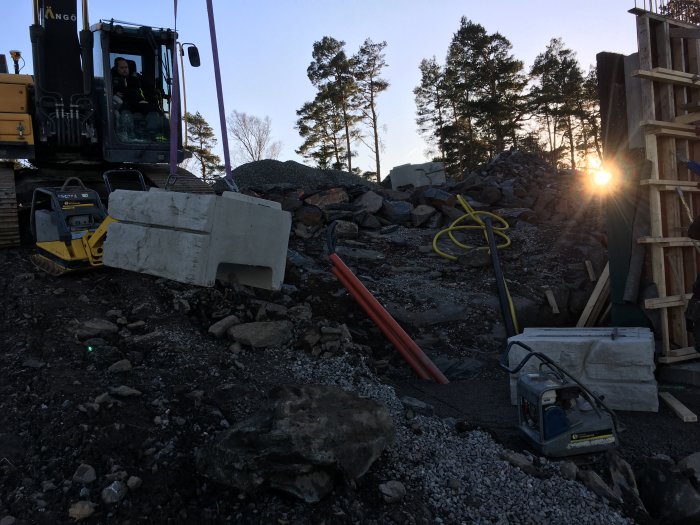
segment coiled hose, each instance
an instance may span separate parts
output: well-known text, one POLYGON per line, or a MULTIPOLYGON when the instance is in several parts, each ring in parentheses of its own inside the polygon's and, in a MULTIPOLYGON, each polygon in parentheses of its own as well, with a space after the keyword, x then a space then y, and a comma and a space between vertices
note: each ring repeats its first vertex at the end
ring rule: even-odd
MULTIPOLYGON (((434 237, 432 243, 432 248, 438 255, 451 261, 457 261, 459 257, 442 251, 438 247, 438 242, 443 235, 447 234, 453 244, 466 252, 474 250, 489 250, 489 238, 487 225, 483 219, 487 217, 495 221, 490 227, 492 233, 502 239, 501 244, 496 245, 496 249, 503 249, 511 246, 511 241, 505 232, 509 227, 507 221, 496 214, 486 211, 476 211, 461 195, 457 195, 458 202, 464 209, 466 213, 451 223, 449 227, 438 232, 434 237), (486 242, 485 246, 473 246, 462 243, 455 237, 454 232, 459 231, 470 231, 477 230, 481 231, 486 242), (460 224, 470 219, 474 224, 460 224)), ((502 278, 510 314, 515 332, 519 334, 519 327, 517 321, 515 309, 505 278, 502 278)))
POLYGON ((447 234, 450 239, 453 243, 464 251, 479 250, 489 250, 487 233, 485 224, 481 217, 491 217, 497 224, 493 225, 494 234, 503 239, 502 243, 497 245, 497 249, 503 249, 511 245, 511 240, 504 232, 510 227, 505 219, 491 212, 474 210, 461 195, 457 195, 458 202, 464 209, 466 213, 454 221, 449 227, 438 232, 433 239, 432 244, 433 250, 442 257, 452 261, 457 261, 458 257, 443 251, 438 248, 438 242, 441 236, 447 234), (469 231, 471 230, 480 230, 482 233, 487 244, 483 246, 475 246, 467 245, 461 242, 454 236, 454 232, 459 231, 469 231), (472 220, 475 224, 462 225, 461 223, 467 220, 472 220))

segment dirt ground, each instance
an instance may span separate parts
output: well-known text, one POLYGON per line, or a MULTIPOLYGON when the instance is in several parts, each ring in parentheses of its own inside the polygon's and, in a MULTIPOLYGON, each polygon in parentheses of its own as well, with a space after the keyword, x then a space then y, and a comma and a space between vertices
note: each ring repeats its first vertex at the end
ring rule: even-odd
MULTIPOLYGON (((432 346, 432 354, 454 358, 471 357, 477 362, 474 371, 444 387, 416 379, 362 312, 322 266, 317 273, 288 267, 289 289, 284 293, 253 292, 238 288, 200 289, 148 276, 111 269, 54 278, 38 273, 28 260, 30 248, 0 251, 0 370, 0 516, 13 515, 20 523, 69 524, 68 510, 73 502, 89 499, 99 504, 89 523, 292 523, 385 523, 430 522, 430 513, 409 502, 389 510, 381 501, 370 473, 353 485, 345 484, 316 506, 305 505, 283 494, 264 492, 249 496, 208 481, 195 473, 194 453, 212 434, 255 412, 271 386, 285 382, 273 360, 262 351, 231 352, 230 341, 213 339, 206 332, 211 323, 231 313, 254 317, 260 301, 310 304, 316 317, 347 325, 355 341, 367 348, 376 373, 400 393, 421 399, 434 406, 438 416, 459 419, 464 427, 485 429, 506 447, 522 451, 526 446, 515 431, 516 411, 509 403, 506 375, 498 369, 499 339, 491 336, 498 312, 486 317, 480 314, 440 326, 438 335, 420 327, 406 327, 412 337, 439 341, 432 346), (117 506, 102 505, 99 495, 105 481, 134 478, 142 482, 117 506), (82 323, 94 318, 114 320, 127 331, 81 342, 78 336, 82 323), (71 481, 77 467, 85 462, 95 468, 99 481, 87 486, 71 481), (479 345, 479 352, 460 351, 458 339, 471 344, 485 334, 492 344, 479 345), (123 375, 106 370, 120 359, 129 359, 134 369, 123 375), (121 397, 112 390, 122 384, 140 391, 140 396, 121 397)), ((663 403, 658 414, 618 413, 623 427, 620 452, 634 467, 656 453, 679 459, 700 449, 700 426, 682 422, 663 403)), ((391 279, 358 262, 356 269, 385 301, 399 301, 400 294, 381 287, 391 279)), ((662 384, 695 413, 700 412, 700 389, 662 384)), ((413 252, 410 243, 393 242, 394 266, 413 252)), ((444 270, 440 281, 465 282, 463 270, 444 270)), ((429 308, 417 290, 406 290, 419 307, 429 308)), ((321 246, 308 244, 305 251, 323 261, 321 246)), ((476 289, 463 294, 474 298, 476 289)))

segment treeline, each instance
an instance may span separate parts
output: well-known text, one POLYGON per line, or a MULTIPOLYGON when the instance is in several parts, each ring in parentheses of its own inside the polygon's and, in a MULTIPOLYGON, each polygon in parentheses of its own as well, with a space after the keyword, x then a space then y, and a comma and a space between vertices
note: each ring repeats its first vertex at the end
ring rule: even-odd
MULTIPOLYGON (((575 168, 592 156, 601 156, 596 70, 584 73, 573 51, 565 47, 562 39, 552 39, 544 52, 538 55, 529 71, 511 52, 511 42, 500 33, 488 33, 484 27, 463 17, 447 51, 445 62, 440 64, 435 57, 422 60, 419 66, 421 82, 414 90, 418 131, 427 142, 429 155, 433 160, 445 162, 448 172, 454 174, 473 169, 501 151, 513 147, 542 154, 553 164, 575 168)), ((304 142, 296 152, 319 167, 352 170, 356 149, 364 144, 374 155, 376 177, 380 176, 381 137, 376 98, 390 86, 381 76, 386 64, 384 52, 386 42, 374 43, 368 38, 354 55, 347 55, 344 43, 326 35, 313 46, 312 61, 307 70, 308 78, 317 90, 314 100, 306 103, 297 111, 297 128, 304 142)))
POLYGON ((352 160, 356 153, 353 148, 359 143, 364 144, 374 155, 377 180, 380 175, 380 149, 379 122, 377 110, 377 96, 389 87, 389 83, 379 75, 386 66, 384 51, 387 42, 375 43, 367 38, 355 54, 348 56, 344 48, 346 43, 325 35, 320 41, 314 43, 311 63, 307 70, 307 76, 317 91, 313 101, 305 103, 297 112, 297 128, 304 141, 296 152, 321 168, 346 169, 353 172, 352 160))
POLYGON ((553 164, 576 168, 581 161, 592 155, 601 156, 597 79, 593 69, 585 75, 572 50, 566 48, 561 39, 552 39, 544 52, 538 55, 529 71, 525 70, 523 63, 511 54, 512 45, 506 37, 497 32, 489 34, 484 27, 463 17, 459 29, 452 38, 444 65, 434 58, 421 60, 421 83, 414 91, 417 113, 418 130, 428 143, 434 158, 445 162, 448 172, 455 174, 474 168, 501 151, 513 147, 543 154, 553 164))

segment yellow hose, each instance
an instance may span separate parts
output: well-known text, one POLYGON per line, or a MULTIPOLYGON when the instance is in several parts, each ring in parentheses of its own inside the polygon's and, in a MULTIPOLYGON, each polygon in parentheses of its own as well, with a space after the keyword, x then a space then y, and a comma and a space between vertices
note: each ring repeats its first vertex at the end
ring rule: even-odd
POLYGON ((438 232, 433 239, 432 246, 434 251, 442 257, 452 261, 457 261, 458 257, 442 251, 437 246, 438 241, 442 235, 447 234, 455 245, 466 251, 477 250, 488 250, 488 239, 485 225, 481 217, 488 216, 494 220, 493 228, 494 234, 500 237, 505 241, 501 244, 497 245, 498 249, 507 248, 511 243, 509 237, 504 233, 509 227, 508 223, 501 217, 490 212, 484 211, 477 211, 472 208, 460 194, 457 198, 462 207, 465 209, 466 213, 454 221, 449 227, 438 232), (484 246, 474 246, 466 245, 457 240, 453 234, 454 231, 463 231, 465 230, 481 230, 487 244, 484 246), (477 224, 470 225, 460 225, 460 223, 470 219, 477 224))
MULTIPOLYGON (((449 227, 438 232, 434 237, 432 243, 432 248, 438 255, 451 261, 457 261, 458 257, 443 251, 438 248, 438 242, 441 237, 446 234, 456 246, 467 252, 473 250, 489 250, 487 233, 485 224, 481 218, 486 216, 491 217, 494 221, 492 229, 495 235, 501 238, 503 242, 497 245, 497 249, 508 248, 511 244, 511 240, 505 233, 509 226, 506 220, 499 216, 490 212, 474 210, 461 195, 457 195, 458 202, 464 209, 466 213, 454 221, 449 227), (480 230, 482 233, 486 242, 485 246, 473 246, 467 245, 457 240, 453 233, 456 231, 467 231, 470 230, 480 230), (477 224, 463 225, 459 224, 467 220, 471 220, 477 224)), ((514 305, 504 277, 504 284, 511 314, 516 332, 520 332, 516 317, 514 305)))

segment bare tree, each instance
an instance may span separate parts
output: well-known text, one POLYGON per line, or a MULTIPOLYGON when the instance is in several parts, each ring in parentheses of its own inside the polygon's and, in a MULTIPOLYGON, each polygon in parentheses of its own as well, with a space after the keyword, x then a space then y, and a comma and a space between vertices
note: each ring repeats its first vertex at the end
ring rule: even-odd
POLYGON ((267 116, 262 119, 256 116, 234 110, 227 118, 227 126, 229 135, 236 144, 236 150, 234 154, 243 162, 251 162, 266 159, 277 159, 281 151, 282 142, 272 140, 271 125, 271 119, 267 116))

